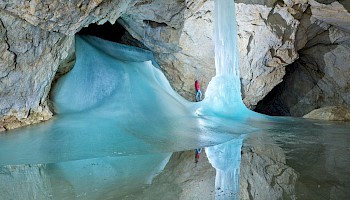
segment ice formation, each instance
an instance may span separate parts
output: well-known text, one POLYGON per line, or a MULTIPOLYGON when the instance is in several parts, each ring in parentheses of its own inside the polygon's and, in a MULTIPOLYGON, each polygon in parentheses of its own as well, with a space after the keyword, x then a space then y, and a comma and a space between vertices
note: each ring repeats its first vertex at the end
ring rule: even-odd
MULTIPOLYGON (((235 5, 233 0, 215 0, 215 4, 214 23, 215 27, 214 31, 215 45, 215 58, 216 74, 210 82, 207 89, 206 95, 202 107, 198 109, 201 114, 208 115, 212 114, 223 117, 239 119, 245 118, 249 112, 243 104, 241 94, 241 86, 239 77, 239 57, 237 45, 237 29, 235 13, 235 5)), ((216 170, 215 189, 215 199, 238 199, 239 187, 239 173, 241 156, 242 138, 238 138, 219 145, 206 148, 209 161, 216 170)))

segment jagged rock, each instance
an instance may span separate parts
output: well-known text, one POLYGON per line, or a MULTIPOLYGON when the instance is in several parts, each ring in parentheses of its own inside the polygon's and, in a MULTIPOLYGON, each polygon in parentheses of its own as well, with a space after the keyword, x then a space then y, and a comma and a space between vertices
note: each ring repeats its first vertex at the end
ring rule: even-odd
POLYGON ((185 3, 182 1, 172 1, 152 0, 154 1, 138 2, 134 6, 128 7, 119 20, 118 20, 133 37, 138 40, 143 42, 144 45, 156 53, 162 52, 165 53, 176 52, 179 50, 178 43, 184 20, 184 15, 185 3))
POLYGON ((147 4, 137 3, 122 15, 118 22, 123 25, 132 36, 143 43, 143 45, 153 51, 157 60, 166 76, 175 90, 189 100, 194 100, 195 93, 194 86, 194 82, 197 78, 202 86, 203 92, 210 79, 214 74, 214 47, 212 43, 212 34, 213 30, 212 23, 212 18, 213 2, 204 0, 197 2, 193 1, 181 2, 155 0, 147 4))
POLYGON ((0 113, 2 129, 9 129, 46 120, 53 115, 46 105, 47 97, 51 86, 51 82, 61 61, 67 57, 69 50, 72 46, 75 37, 68 37, 58 33, 48 32, 31 25, 20 19, 0 10, 0 47, 5 51, 1 58, 0 95, 0 113))
MULTIPOLYGON (((183 20, 183 21, 172 21, 165 17, 163 13, 164 8, 160 8, 159 16, 147 15, 149 9, 145 9, 147 5, 137 5, 123 14, 120 21, 133 36, 141 41, 149 48, 156 53, 156 57, 175 90, 188 99, 193 100, 195 91, 193 86, 194 80, 198 79, 201 82, 204 92, 209 81, 215 74, 214 50, 213 35, 213 22, 214 2, 203 0, 201 1, 187 1, 186 5, 178 4, 184 8, 176 12, 173 18, 183 20), (169 32, 176 36, 169 37, 169 32), (172 33, 170 32, 169 27, 173 27, 172 33), (153 27, 148 23, 154 23, 153 27)), ((281 82, 285 72, 284 67, 294 61, 298 56, 294 47, 296 30, 299 23, 293 16, 297 13, 302 13, 306 8, 300 2, 286 6, 278 6, 274 7, 272 2, 269 7, 256 3, 248 5, 244 3, 236 4, 239 36, 239 44, 241 56, 241 74, 244 100, 247 106, 253 107, 276 85, 281 82), (265 40, 268 36, 271 40, 265 40), (295 4, 299 6, 294 9, 295 4)))
POLYGON ((35 26, 43 29, 49 31, 59 32, 68 35, 73 35, 83 27, 91 23, 97 23, 102 24, 109 20, 113 24, 120 16, 124 12, 126 8, 136 3, 136 1, 128 0, 105 1, 101 0, 82 1, 78 0, 67 1, 63 0, 58 1, 54 0, 50 1, 39 1, 33 0, 29 1, 25 0, 21 0, 17 1, 4 1, 0 2, 0 9, 4 9, 15 16, 22 19, 35 26))
POLYGON ((299 50, 303 48, 304 48, 307 43, 318 35, 327 30, 330 26, 330 25, 324 22, 318 20, 314 17, 313 17, 310 9, 307 9, 305 13, 304 12, 300 20, 300 24, 297 31, 296 36, 296 49, 299 50))
POLYGON ((316 109, 307 114, 302 117, 304 118, 316 119, 323 120, 342 121, 350 121, 350 112, 346 107, 328 106, 329 107, 325 107, 317 109, 316 109))
POLYGON ((332 25, 336 27, 345 31, 350 32, 350 22, 349 24, 350 14, 349 12, 350 8, 350 2, 340 1, 331 0, 333 1, 311 0, 309 0, 309 4, 311 5, 311 10, 313 17, 328 24, 332 25))
POLYGON ((350 107, 350 89, 349 84, 350 70, 349 66, 350 60, 350 33, 342 31, 334 27, 330 27, 327 31, 320 32, 319 34, 310 40, 300 52, 300 59, 292 65, 288 67, 288 72, 283 83, 276 88, 276 92, 277 100, 267 100, 259 107, 266 107, 259 111, 264 112, 267 110, 285 110, 281 115, 288 113, 288 115, 300 117, 317 108, 335 105, 350 107))
POLYGON ((293 17, 293 13, 298 11, 293 10, 292 7, 284 6, 269 7, 264 5, 239 3, 236 6, 239 39, 240 61, 240 71, 242 86, 243 99, 247 107, 254 108, 257 103, 281 81, 285 73, 285 66, 293 62, 298 56, 294 46, 296 31, 299 24, 299 21, 293 17))
POLYGON ((184 22, 179 41, 180 51, 171 54, 165 53, 160 53, 154 54, 162 67, 163 71, 175 90, 180 94, 186 98, 193 101, 195 100, 195 94, 194 83, 197 79, 200 83, 203 94, 203 99, 208 83, 215 74, 214 46, 213 39, 213 19, 214 1, 188 1, 184 13, 184 22))
MULTIPOLYGON (((213 1, 203 0, 175 1, 147 0, 89 1, 48 1, 44 2, 20 0, 16 2, 4 1, 0 3, 2 23, 0 25, 0 49, 3 50, 0 75, 3 82, 1 96, 8 96, 1 101, 0 116, 15 116, 19 119, 26 118, 30 112, 35 112, 40 107, 46 111, 45 101, 58 65, 61 65, 58 73, 65 73, 74 64, 73 37, 66 37, 61 34, 72 35, 85 26, 91 23, 101 24, 107 21, 114 23, 117 19, 129 32, 133 40, 137 39, 143 46, 152 50, 167 77, 176 91, 189 100, 194 100, 195 93, 193 83, 197 78, 201 83, 204 94, 208 83, 215 73, 213 34, 213 1), (20 90, 11 85, 20 79, 24 82, 31 82, 25 90, 19 83, 20 90), (21 67, 21 73, 12 73, 13 70, 19 72, 19 66, 42 66, 47 64, 48 68, 21 67), (12 25, 6 21, 17 21, 12 25), (46 76, 46 79, 37 79, 41 76, 46 76), (14 29, 23 31, 15 33, 14 29), (13 98, 8 98, 10 92, 13 98), (71 63, 66 65, 62 63, 71 63)), ((278 84, 282 81, 285 74, 285 67, 298 58, 298 50, 306 52, 305 48, 313 47, 313 38, 324 39, 323 32, 333 25, 344 30, 348 29, 348 4, 344 2, 312 0, 285 0, 281 1, 273 0, 237 0, 236 5, 241 67, 240 65, 243 98, 246 105, 251 109, 278 84)), ((346 50, 343 45, 337 52, 346 50)), ((343 93, 347 102, 347 93, 343 93)), ((46 116, 50 115, 48 111, 46 116)))

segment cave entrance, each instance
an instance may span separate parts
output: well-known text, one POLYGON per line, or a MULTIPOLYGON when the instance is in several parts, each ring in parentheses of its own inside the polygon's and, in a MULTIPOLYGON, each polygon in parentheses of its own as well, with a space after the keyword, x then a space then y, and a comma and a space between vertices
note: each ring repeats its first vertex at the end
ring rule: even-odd
POLYGON ((123 38, 127 33, 126 29, 116 21, 114 24, 109 23, 111 22, 107 22, 101 25, 95 24, 91 24, 87 27, 82 28, 77 34, 78 35, 89 35, 98 37, 105 40, 121 43, 123 43, 123 38))
POLYGON ((95 24, 91 24, 86 27, 82 28, 79 32, 75 33, 78 35, 89 35, 98 37, 102 39, 127 45, 141 48, 149 50, 143 43, 132 37, 132 35, 120 24, 119 24, 117 20, 114 24, 107 22, 101 25, 95 24))

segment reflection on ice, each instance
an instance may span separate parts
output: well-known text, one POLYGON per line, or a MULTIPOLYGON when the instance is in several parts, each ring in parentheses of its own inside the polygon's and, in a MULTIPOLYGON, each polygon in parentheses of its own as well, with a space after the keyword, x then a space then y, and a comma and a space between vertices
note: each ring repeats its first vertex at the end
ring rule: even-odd
POLYGON ((143 187, 151 182, 156 175, 161 172, 171 156, 168 152, 163 154, 157 154, 130 156, 111 157, 82 160, 52 164, 46 166, 47 173, 50 175, 50 181, 53 190, 52 195, 57 199, 114 199, 133 192, 143 187))
POLYGON ((209 161, 216 170, 215 187, 215 199, 238 199, 239 187, 239 174, 241 155, 241 150, 242 142, 243 138, 239 139, 235 139, 215 146, 207 147, 206 151, 209 161))
POLYGON ((151 183, 153 179, 164 167, 172 154, 165 153, 163 154, 157 154, 130 156, 109 157, 90 159, 72 161, 49 164, 7 166, 0 168, 0 199, 92 199, 115 199, 134 192, 151 183))

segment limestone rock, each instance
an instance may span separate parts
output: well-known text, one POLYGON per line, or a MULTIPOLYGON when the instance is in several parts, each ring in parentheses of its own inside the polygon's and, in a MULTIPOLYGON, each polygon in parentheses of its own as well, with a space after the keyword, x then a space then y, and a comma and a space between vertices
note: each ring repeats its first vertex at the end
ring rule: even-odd
POLYGON ((285 7, 277 6, 273 8, 262 5, 249 5, 240 3, 236 5, 240 56, 240 70, 242 86, 243 100, 248 107, 252 108, 275 86, 282 81, 285 71, 285 66, 293 62, 298 56, 294 46, 296 31, 300 22, 294 18, 289 7, 285 7))
POLYGON ((129 33, 136 39, 143 42, 144 45, 154 52, 158 53, 162 52, 166 53, 179 51, 178 46, 179 37, 183 23, 185 4, 181 1, 170 1, 154 0, 152 1, 140 2, 130 7, 126 10, 118 21, 122 24, 129 33))
MULTIPOLYGON (((213 23, 214 1, 188 1, 184 4, 178 4, 180 7, 173 17, 169 19, 164 12, 171 12, 164 8, 157 8, 159 14, 155 16, 146 8, 158 6, 158 1, 154 1, 149 5, 135 4, 135 8, 130 8, 122 15, 120 22, 135 38, 141 41, 150 49, 155 52, 156 57, 167 77, 176 91, 190 100, 194 99, 194 89, 193 84, 196 79, 200 81, 204 92, 208 83, 215 73, 213 34, 213 23), (170 19, 177 19, 176 22, 170 19)), ((303 12, 306 8, 303 2, 298 2, 288 5, 273 7, 274 3, 270 3, 268 7, 262 4, 242 2, 236 5, 238 25, 242 83, 244 100, 247 106, 253 107, 276 85, 281 82, 285 73, 284 66, 290 64, 298 57, 294 45, 296 32, 299 21, 293 16, 303 12), (294 9, 295 4, 299 6, 294 9)), ((165 3, 171 8, 173 4, 165 3)))
POLYGON ((160 53, 154 54, 162 67, 163 71, 175 90, 189 100, 195 101, 195 94, 194 83, 197 79, 200 83, 202 92, 203 92, 203 97, 209 82, 215 74, 214 46, 213 39, 213 19, 214 1, 198 1, 200 2, 189 1, 187 3, 187 7, 184 12, 184 22, 179 41, 179 46, 181 50, 172 54, 166 53, 160 53))
POLYGON ((303 118, 307 118, 323 120, 342 121, 350 121, 350 110, 349 110, 345 107, 329 106, 328 107, 324 107, 322 108, 316 109, 307 114, 303 116, 303 118))
POLYGON ((156 0, 146 4, 137 3, 134 7, 129 8, 118 20, 128 31, 132 36, 143 43, 143 45, 153 51, 157 60, 166 76, 175 90, 189 100, 194 100, 195 93, 194 86, 194 81, 198 79, 202 87, 202 91, 204 92, 209 81, 215 72, 214 59, 214 46, 212 42, 213 32, 213 19, 212 15, 213 7, 213 1, 188 1, 184 2, 180 1, 164 1, 156 0))
MULTIPOLYGON (((138 40, 145 47, 153 51, 165 74, 176 91, 189 100, 194 100, 194 80, 199 79, 204 94, 208 83, 215 73, 213 34, 213 14, 214 10, 213 1, 203 0, 198 1, 130 0, 103 1, 99 0, 83 1, 27 1, 21 0, 16 2, 6 1, 0 2, 1 21, 0 26, 0 48, 3 53, 0 57, 0 78, 3 84, 0 85, 2 101, 0 103, 0 117, 15 116, 18 121, 14 123, 14 127, 28 117, 28 113, 43 113, 36 110, 49 110, 44 107, 56 70, 60 74, 67 72, 74 62, 73 37, 67 37, 63 35, 73 35, 83 27, 93 23, 103 24, 107 21, 113 23, 117 20, 127 29, 133 40, 138 40)), ((348 16, 349 4, 344 2, 313 0, 285 0, 281 1, 273 0, 236 0, 236 7, 240 54, 242 92, 245 104, 250 108, 254 108, 257 103, 262 99, 278 84, 282 81, 286 71, 286 66, 294 62, 299 57, 298 50, 306 54, 317 53, 316 48, 310 51, 315 44, 328 42, 326 31, 332 26, 342 30, 348 30, 348 16)), ((332 44, 338 44, 342 39, 342 46, 326 55, 331 58, 339 52, 339 58, 333 59, 328 59, 330 66, 332 61, 346 60, 346 37, 336 35, 341 31, 334 31, 329 40, 334 40, 332 44)), ((328 99, 338 95, 336 102, 340 101, 340 95, 344 100, 339 105, 348 104, 349 96, 344 86, 347 67, 335 67, 337 73, 345 68, 345 75, 335 84, 341 84, 343 89, 335 95, 331 93, 328 99)), ((307 62, 312 62, 308 56, 304 56, 300 61, 307 62)), ((327 91, 323 93, 328 95, 329 85, 327 91)), ((49 112, 44 116, 50 116, 49 112)))
POLYGON ((306 44, 318 35, 322 33, 330 28, 330 25, 324 22, 318 20, 314 17, 313 16, 310 9, 308 9, 302 16, 300 20, 300 24, 297 31, 296 36, 296 49, 299 50, 305 47, 306 44))
POLYGON ((287 111, 289 115, 300 117, 317 108, 335 105, 338 105, 346 107, 350 107, 350 70, 349 66, 350 60, 350 33, 342 31, 334 27, 330 27, 328 30, 320 33, 312 39, 305 45, 304 49, 300 50, 300 59, 292 65, 288 67, 288 72, 283 83, 276 88, 277 93, 275 95, 280 100, 262 104, 268 104, 267 109, 274 109, 277 107, 283 107, 287 111))
POLYGON ((47 97, 51 86, 51 82, 61 61, 66 58, 70 49, 72 49, 74 37, 68 37, 58 33, 48 32, 31 25, 20 19, 6 13, 0 10, 0 47, 5 51, 1 58, 0 95, 0 120, 4 126, 4 122, 13 122, 4 127, 9 129, 17 127, 20 125, 35 123, 49 119, 52 114, 46 105, 47 97), (15 118, 9 117, 14 116, 15 118))
POLYGON ((349 20, 350 18, 350 14, 349 10, 350 8, 350 4, 347 0, 347 2, 343 1, 331 1, 313 0, 309 0, 309 2, 311 6, 311 11, 313 16, 317 19, 326 23, 334 26, 345 31, 350 32, 350 24, 349 20))
POLYGON ((96 22, 102 24, 109 20, 113 24, 120 16, 126 8, 134 4, 136 1, 128 0, 105 1, 99 0, 82 1, 78 0, 67 1, 63 0, 40 1, 34 0, 29 1, 25 0, 21 0, 17 1, 4 1, 0 2, 0 9, 3 9, 17 17, 23 19, 31 24, 44 30, 58 32, 68 35, 73 35, 83 27, 96 22))

